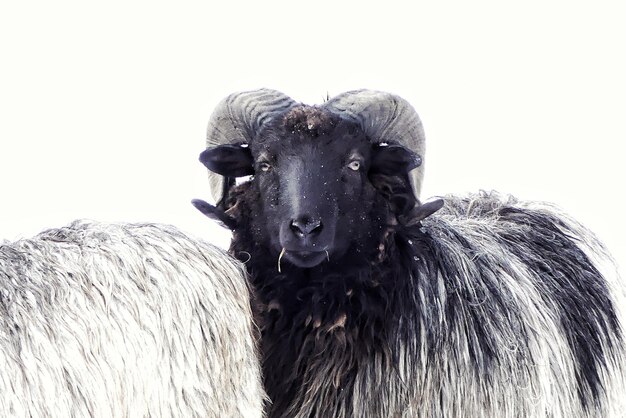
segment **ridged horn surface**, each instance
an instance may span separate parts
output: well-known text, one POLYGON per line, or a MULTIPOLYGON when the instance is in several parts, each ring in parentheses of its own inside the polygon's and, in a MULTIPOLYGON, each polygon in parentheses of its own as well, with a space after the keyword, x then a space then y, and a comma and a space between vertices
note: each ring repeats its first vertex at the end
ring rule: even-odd
MULTIPOLYGON (((251 91, 234 93, 228 96, 217 105, 209 120, 207 131, 207 148, 225 144, 242 143, 249 143, 261 126, 275 116, 286 111, 296 103, 293 99, 278 91, 270 89, 260 89, 251 91)), ((211 195, 217 203, 222 197, 224 177, 215 173, 209 172, 209 186, 211 195)))
POLYGON ((422 164, 408 174, 415 194, 419 199, 424 171, 425 137, 422 123, 415 109, 405 99, 390 93, 365 89, 346 92, 335 97, 324 103, 323 107, 334 113, 353 120, 359 123, 367 136, 375 143, 387 142, 403 145, 415 152, 422 158, 422 164))

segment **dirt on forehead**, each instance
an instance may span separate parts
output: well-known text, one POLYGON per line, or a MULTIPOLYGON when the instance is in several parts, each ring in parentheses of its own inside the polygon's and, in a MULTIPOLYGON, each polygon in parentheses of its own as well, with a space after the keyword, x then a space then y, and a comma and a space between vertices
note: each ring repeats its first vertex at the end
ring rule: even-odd
POLYGON ((315 106, 303 106, 292 108, 283 118, 283 127, 287 132, 303 134, 312 137, 316 137, 329 134, 337 124, 339 118, 328 111, 315 106))

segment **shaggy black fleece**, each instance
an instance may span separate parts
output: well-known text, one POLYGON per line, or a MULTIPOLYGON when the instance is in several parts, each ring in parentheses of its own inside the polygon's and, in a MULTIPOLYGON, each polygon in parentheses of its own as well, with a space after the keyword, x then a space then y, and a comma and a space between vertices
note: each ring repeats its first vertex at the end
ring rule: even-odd
POLYGON ((370 214, 372 233, 343 256, 306 270, 284 262, 278 272, 278 254, 268 249, 257 203, 260 199, 250 182, 233 188, 225 202, 226 214, 237 221, 230 252, 246 264, 254 292, 255 316, 260 327, 265 387, 271 400, 269 417, 448 416, 464 413, 492 416, 544 416, 566 412, 570 416, 591 416, 607 410, 607 390, 615 365, 623 359, 623 341, 608 283, 590 259, 582 242, 587 232, 550 211, 537 209, 495 194, 446 199, 446 207, 426 220, 413 213, 395 214, 388 197, 380 195, 370 214), (555 387, 539 403, 526 389, 546 383, 555 387), (551 364, 547 370, 535 369, 539 363, 551 364))

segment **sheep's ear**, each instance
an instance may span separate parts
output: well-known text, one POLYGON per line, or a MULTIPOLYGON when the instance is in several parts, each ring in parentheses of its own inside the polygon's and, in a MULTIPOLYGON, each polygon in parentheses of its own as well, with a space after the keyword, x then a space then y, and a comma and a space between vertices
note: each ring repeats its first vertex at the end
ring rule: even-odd
POLYGON ((254 174, 253 163, 253 158, 249 148, 247 146, 227 144, 229 145, 222 145, 207 149, 201 153, 199 158, 203 165, 211 171, 224 176, 231 177, 240 177, 254 174))
POLYGON ((213 220, 217 221, 220 225, 228 229, 233 230, 236 228, 237 224, 236 220, 226 214, 223 210, 204 201, 199 199, 193 199, 191 203, 195 207, 206 216, 213 220))
POLYGON ((422 161, 420 156, 404 146, 395 145, 374 145, 370 171, 373 173, 378 173, 388 175, 402 175, 421 165, 422 161))

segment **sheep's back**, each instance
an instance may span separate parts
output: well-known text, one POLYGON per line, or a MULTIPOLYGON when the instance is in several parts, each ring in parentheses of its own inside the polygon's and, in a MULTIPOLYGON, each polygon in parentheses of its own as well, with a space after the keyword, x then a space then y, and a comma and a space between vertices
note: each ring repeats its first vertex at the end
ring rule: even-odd
POLYGON ((623 287, 611 258, 604 247, 590 231, 555 207, 544 203, 523 202, 493 193, 481 193, 467 197, 445 196, 445 207, 423 222, 422 232, 432 253, 423 257, 435 259, 434 268, 418 260, 416 277, 426 278, 416 283, 421 322, 429 325, 422 337, 425 351, 414 371, 418 375, 416 391, 422 392, 412 411, 431 411, 424 416, 459 416, 463 414, 510 417, 524 416, 619 417, 624 413, 625 358, 623 328, 625 300, 623 287))
POLYGON ((249 295, 242 266, 220 250, 206 243, 188 237, 172 227, 152 224, 122 225, 80 221, 63 228, 50 230, 35 237, 0 246, 0 398, 0 416, 261 416, 262 393, 259 367, 253 342, 249 295))

